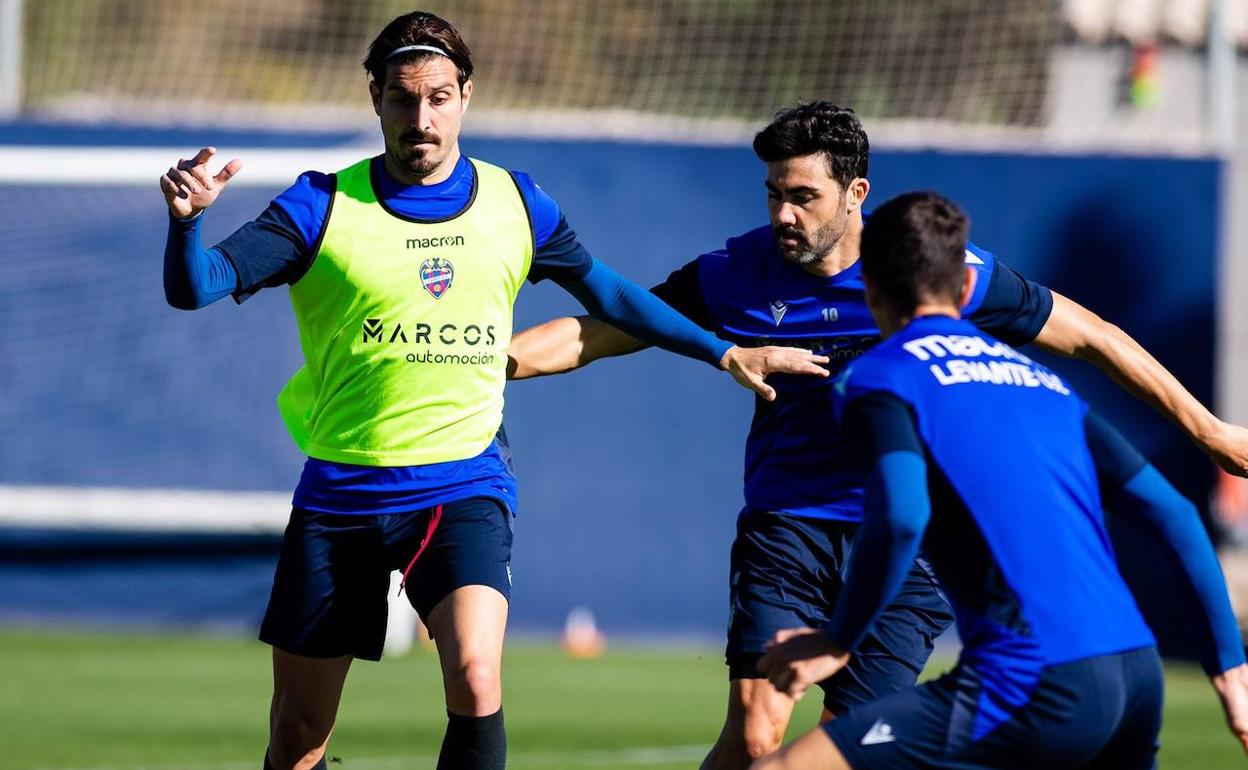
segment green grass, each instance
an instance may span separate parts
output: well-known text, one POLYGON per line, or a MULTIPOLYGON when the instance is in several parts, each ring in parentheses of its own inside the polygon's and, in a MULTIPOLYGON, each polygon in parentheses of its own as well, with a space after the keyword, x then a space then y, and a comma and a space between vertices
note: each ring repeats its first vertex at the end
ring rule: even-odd
MULTIPOLYGON (((267 647, 247 641, 169 636, 121 636, 8 632, 0 634, 0 766, 7 770, 176 769, 256 770, 264 745, 270 674, 267 647)), ((568 770, 693 769, 720 727, 727 684, 719 653, 713 649, 613 650, 596 661, 569 661, 549 647, 513 643, 504 668, 512 767, 568 770)), ((432 767, 445 719, 435 657, 421 652, 406 658, 377 664, 357 663, 350 676, 331 752, 345 770, 432 767)), ((1168 669, 1168 693, 1162 767, 1172 770, 1242 767, 1244 761, 1225 728, 1213 693, 1197 669, 1173 666, 1168 669)), ((801 702, 794 724, 803 731, 818 717, 816 697, 801 702)))

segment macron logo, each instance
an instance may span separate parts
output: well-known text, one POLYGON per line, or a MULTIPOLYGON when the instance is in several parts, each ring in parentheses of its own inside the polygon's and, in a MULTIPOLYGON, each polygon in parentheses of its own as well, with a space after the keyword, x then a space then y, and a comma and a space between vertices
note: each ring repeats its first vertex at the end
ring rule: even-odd
POLYGON ((966 264, 979 265, 985 265, 985 261, 976 255, 967 248, 964 252, 965 257, 964 261, 966 264))
POLYGON ((875 745, 894 742, 896 740, 891 727, 880 718, 872 726, 859 743, 864 746, 875 745))
POLYGON ((787 305, 782 301, 777 300, 770 303, 769 307, 775 323, 778 327, 787 310, 787 305))

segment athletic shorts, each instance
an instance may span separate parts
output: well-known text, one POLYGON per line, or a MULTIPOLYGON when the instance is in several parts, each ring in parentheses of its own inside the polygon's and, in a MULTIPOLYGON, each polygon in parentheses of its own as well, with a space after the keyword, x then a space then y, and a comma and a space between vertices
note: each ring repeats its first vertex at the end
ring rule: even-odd
POLYGON ((1006 768, 1013 770, 1153 770, 1156 766, 1163 697, 1162 667, 1155 647, 1091 658, 1044 669, 1026 704, 1006 712, 1005 721, 995 726, 980 724, 984 698, 980 676, 962 664, 941 678, 853 709, 822 726, 854 770, 982 770, 1006 768), (977 730, 987 732, 976 740, 977 730))
MULTIPOLYGON (((406 513, 374 514, 327 514, 294 509, 284 535, 268 607, 260 629, 260 640, 293 654, 322 658, 346 656, 379 661, 385 640, 391 571, 406 569, 429 532, 436 507, 406 513)), ((468 585, 486 585, 510 598, 510 563, 513 515, 497 500, 478 497, 444 504, 427 546, 408 573, 405 589, 409 600, 426 624, 433 609, 450 592, 468 585)))
MULTIPOLYGON (((730 679, 763 678, 756 667, 765 647, 781 629, 826 626, 842 589, 856 523, 799 517, 747 509, 740 515, 731 554, 730 609, 726 655, 730 679)), ((822 684, 825 708, 838 715, 849 707, 913 687, 933 648, 934 641, 953 621, 952 609, 939 590, 929 567, 920 559, 910 572, 900 592, 879 618, 844 670, 822 684)))

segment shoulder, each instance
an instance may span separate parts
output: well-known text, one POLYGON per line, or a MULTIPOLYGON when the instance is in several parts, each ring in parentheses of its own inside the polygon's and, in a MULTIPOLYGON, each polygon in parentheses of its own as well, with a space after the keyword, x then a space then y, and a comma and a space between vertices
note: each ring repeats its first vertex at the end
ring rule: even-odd
POLYGON ((278 196, 276 200, 291 204, 308 205, 320 201, 326 201, 336 192, 337 174, 309 170, 300 174, 292 185, 288 187, 278 196))
POLYGON ((323 229, 337 185, 337 175, 317 171, 305 171, 287 188, 272 201, 272 205, 286 215, 305 246, 310 249, 317 241, 323 229))
POLYGON ((739 260, 760 260, 769 257, 774 253, 775 243, 770 225, 765 225, 727 239, 725 246, 725 252, 732 257, 739 260))
POLYGON ((981 306, 988 292, 997 261, 995 255, 991 252, 981 248, 975 244, 968 242, 964 254, 965 264, 975 270, 977 275, 976 282, 972 295, 964 310, 966 314, 972 313, 981 306))
POLYGON ((563 217, 561 208, 551 195, 543 188, 526 172, 515 170, 507 170, 513 180, 519 193, 524 201, 532 222, 538 246, 545 244, 555 233, 563 217))
POLYGON ((727 239, 723 248, 704 253, 697 258, 701 270, 705 277, 715 280, 724 275, 742 275, 757 278, 759 273, 774 251, 774 242, 770 226, 764 226, 727 239))

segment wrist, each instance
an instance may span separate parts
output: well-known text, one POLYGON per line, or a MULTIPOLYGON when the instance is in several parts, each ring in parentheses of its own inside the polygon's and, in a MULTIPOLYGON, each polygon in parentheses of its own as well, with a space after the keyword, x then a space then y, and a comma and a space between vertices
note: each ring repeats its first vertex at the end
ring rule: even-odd
POLYGON ((1248 681, 1248 664, 1239 664, 1223 671, 1219 674, 1213 675, 1209 677, 1212 685, 1219 695, 1223 696, 1239 682, 1248 681))
POLYGON ((174 221, 184 224, 189 224, 197 221, 201 216, 204 210, 205 209, 200 209, 185 217, 179 217, 171 208, 169 211, 170 218, 174 221))
POLYGON ((1219 440, 1227 424, 1206 410, 1205 413, 1189 420, 1191 424, 1187 426, 1187 431, 1193 440, 1203 446, 1210 446, 1219 440))
POLYGON ((715 352, 719 352, 718 363, 719 368, 726 371, 730 371, 731 361, 734 356, 734 351, 738 350, 738 346, 725 342, 721 342, 716 348, 715 352))

